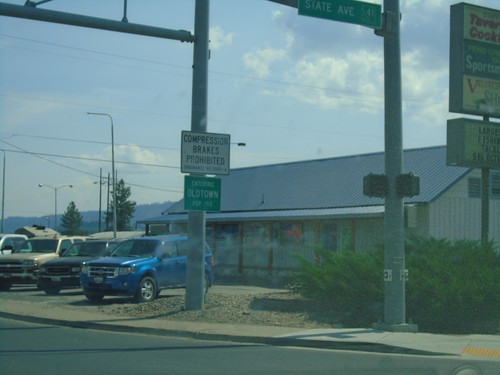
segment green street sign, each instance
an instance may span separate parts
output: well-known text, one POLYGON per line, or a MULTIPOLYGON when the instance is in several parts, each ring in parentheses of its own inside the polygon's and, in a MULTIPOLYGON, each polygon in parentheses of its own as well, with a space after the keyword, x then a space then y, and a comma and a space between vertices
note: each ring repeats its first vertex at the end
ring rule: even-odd
POLYGON ((298 5, 298 14, 313 17, 350 23, 369 27, 380 30, 382 21, 381 5, 376 4, 350 0, 299 0, 298 5))
POLYGON ((217 178, 185 175, 184 184, 184 209, 196 211, 220 211, 221 189, 221 180, 217 178))

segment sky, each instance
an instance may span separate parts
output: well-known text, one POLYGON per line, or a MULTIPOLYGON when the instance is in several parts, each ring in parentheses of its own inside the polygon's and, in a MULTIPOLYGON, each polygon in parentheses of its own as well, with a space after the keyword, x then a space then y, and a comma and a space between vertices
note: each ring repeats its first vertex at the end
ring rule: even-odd
MULTIPOLYGON (((111 119, 106 116, 87 115, 88 112, 107 113, 113 120, 115 161, 118 178, 131 188, 131 199, 141 205, 183 199, 184 174, 180 172, 181 131, 191 129, 191 99, 193 44, 176 41, 0 16, 0 144, 5 160, 4 217, 54 215, 54 187, 57 191, 58 214, 63 213, 72 200, 80 211, 98 210, 100 190, 99 179, 101 169, 105 179, 111 171, 111 119)), ((297 9, 265 0, 210 0, 210 52, 208 84, 208 132, 229 134, 231 138, 230 169, 384 151, 384 78, 383 39, 367 27, 298 15, 297 9)), ((465 116, 448 112, 449 34, 450 5, 458 2, 447 0, 401 0, 401 52, 403 89, 403 147, 407 149, 446 145, 446 119, 465 116)), ((177 30, 194 30, 195 0, 128 0, 127 17, 129 22, 177 30)), ((123 0, 55 0, 41 4, 40 8, 115 20, 123 19, 123 0)), ((470 4, 500 9, 498 0, 468 0, 470 4)), ((26 0, 0 0, 4 3, 23 5, 26 0)), ((106 185, 101 189, 104 206, 106 185)), ((364 1, 382 4, 382 0, 364 1)))

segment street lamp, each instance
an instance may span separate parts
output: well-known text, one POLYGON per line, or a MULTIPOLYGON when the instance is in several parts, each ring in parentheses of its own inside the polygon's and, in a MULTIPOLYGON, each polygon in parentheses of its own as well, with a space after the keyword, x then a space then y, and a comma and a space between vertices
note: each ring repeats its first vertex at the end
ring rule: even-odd
POLYGON ((66 187, 73 188, 73 185, 70 184, 58 186, 56 187, 50 185, 44 184, 40 184, 37 186, 42 187, 46 187, 50 188, 54 190, 55 202, 54 221, 54 229, 57 230, 57 191, 62 188, 66 187))
POLYGON ((116 178, 114 152, 114 139, 113 120, 112 116, 106 113, 87 112, 88 115, 106 116, 110 119, 111 125, 111 133, 112 155, 112 170, 113 200, 113 226, 114 238, 116 238, 117 226, 116 199, 116 178))
POLYGON ((3 171, 2 190, 2 196, 1 215, 1 224, 0 233, 4 233, 4 217, 5 197, 5 182, 6 174, 5 170, 6 166, 6 161, 5 150, 2 150, 3 154, 3 171))

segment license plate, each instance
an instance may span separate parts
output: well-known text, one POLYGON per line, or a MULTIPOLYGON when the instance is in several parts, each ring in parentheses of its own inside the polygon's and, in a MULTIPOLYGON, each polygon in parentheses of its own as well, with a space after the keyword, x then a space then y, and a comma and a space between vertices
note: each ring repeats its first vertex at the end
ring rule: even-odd
POLYGON ((95 277, 94 280, 95 283, 99 284, 103 283, 104 279, 103 277, 95 277))
POLYGON ((53 282, 59 282, 61 281, 61 277, 59 276, 52 276, 51 279, 53 282))
POLYGON ((5 274, 1 276, 4 278, 9 279, 13 276, 10 274, 5 274))

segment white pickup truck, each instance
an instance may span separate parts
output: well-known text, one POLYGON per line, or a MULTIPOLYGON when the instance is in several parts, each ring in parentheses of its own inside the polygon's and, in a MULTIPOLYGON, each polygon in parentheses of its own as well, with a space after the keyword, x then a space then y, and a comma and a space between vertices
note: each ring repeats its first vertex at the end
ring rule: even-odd
POLYGON ((84 241, 86 237, 79 237, 73 236, 69 237, 62 236, 54 238, 48 237, 36 237, 28 239, 22 246, 9 255, 0 256, 0 290, 5 291, 9 290, 13 284, 36 284, 37 278, 35 272, 39 266, 47 261, 58 257, 76 241, 84 241))

